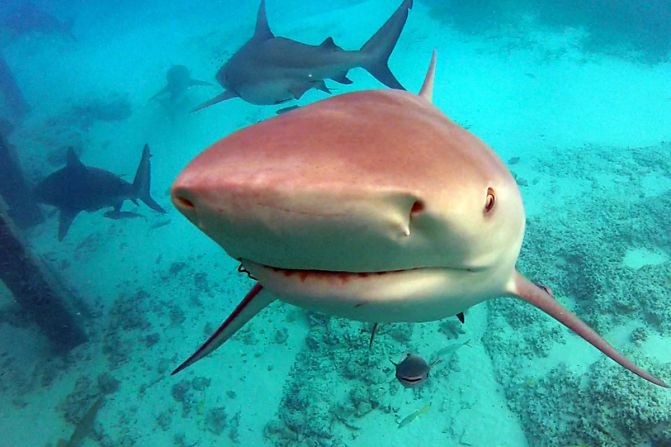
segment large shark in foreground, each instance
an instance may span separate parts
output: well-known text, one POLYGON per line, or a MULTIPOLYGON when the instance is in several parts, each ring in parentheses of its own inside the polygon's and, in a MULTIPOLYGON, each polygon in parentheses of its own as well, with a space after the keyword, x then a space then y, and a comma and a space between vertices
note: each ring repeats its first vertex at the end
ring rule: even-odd
POLYGON ((91 212, 107 207, 113 208, 104 216, 115 219, 140 216, 135 213, 121 211, 121 206, 125 200, 130 200, 137 204, 138 199, 154 210, 160 213, 166 212, 150 195, 150 187, 151 175, 149 146, 145 144, 133 183, 129 183, 117 175, 102 169, 84 165, 77 156, 72 148, 68 148, 66 166, 52 173, 40 182, 36 187, 34 193, 38 201, 57 207, 60 211, 58 239, 62 240, 66 235, 70 226, 77 215, 83 211, 91 212))
POLYGON ((331 37, 327 38, 321 45, 309 45, 282 37, 276 37, 269 27, 266 15, 265 0, 261 0, 257 18, 256 28, 253 37, 234 54, 217 72, 216 79, 223 88, 224 92, 197 107, 198 110, 231 98, 239 97, 248 102, 261 105, 272 105, 299 98, 313 87, 330 93, 324 82, 327 78, 343 84, 352 83, 347 77, 348 70, 357 67, 363 67, 384 84, 391 88, 399 89, 403 88, 388 67, 388 61, 407 19, 409 10, 413 5, 413 0, 405 0, 383 26, 357 51, 346 51, 336 45, 331 37))
POLYGON ((171 191, 174 204, 195 224, 217 242, 258 281, 216 333, 174 372, 179 371, 213 351, 275 298, 316 311, 369 322, 414 322, 435 320, 455 315, 476 304, 500 296, 514 296, 536 306, 577 333, 616 362, 654 384, 666 387, 666 383, 634 365, 553 298, 549 290, 526 279, 515 267, 524 235, 525 215, 522 200, 514 178, 496 154, 479 139, 447 118, 431 103, 435 55, 419 96, 401 90, 367 91, 336 96, 243 129, 219 141, 192 161, 176 180, 171 191))

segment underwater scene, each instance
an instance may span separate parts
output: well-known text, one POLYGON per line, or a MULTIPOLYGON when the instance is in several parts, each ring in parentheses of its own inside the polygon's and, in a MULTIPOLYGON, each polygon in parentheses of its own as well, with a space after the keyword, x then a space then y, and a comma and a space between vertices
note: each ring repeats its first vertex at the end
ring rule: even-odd
POLYGON ((491 447, 671 447, 671 3, 667 0, 265 0, 167 1, 1 0, 0 5, 0 447, 246 447, 447 446, 491 447))

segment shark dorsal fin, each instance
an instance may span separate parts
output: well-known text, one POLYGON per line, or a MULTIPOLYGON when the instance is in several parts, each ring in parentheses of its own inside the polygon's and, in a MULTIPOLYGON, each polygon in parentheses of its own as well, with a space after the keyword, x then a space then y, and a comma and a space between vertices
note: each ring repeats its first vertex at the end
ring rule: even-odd
POLYGON ((66 164, 67 168, 81 169, 85 167, 77 155, 72 147, 69 147, 67 151, 66 160, 66 164))
POLYGON ((320 47, 324 48, 335 49, 339 48, 335 43, 332 37, 327 37, 320 45, 320 47))
POLYGON ((437 51, 434 49, 431 60, 429 68, 419 94, 419 96, 424 98, 430 102, 432 102, 434 82, 435 70, 436 59, 437 55, 437 51))
POLYGON ((258 40, 265 40, 273 38, 274 36, 269 26, 267 19, 265 4, 265 0, 261 0, 257 16, 257 20, 256 27, 253 39, 258 40))

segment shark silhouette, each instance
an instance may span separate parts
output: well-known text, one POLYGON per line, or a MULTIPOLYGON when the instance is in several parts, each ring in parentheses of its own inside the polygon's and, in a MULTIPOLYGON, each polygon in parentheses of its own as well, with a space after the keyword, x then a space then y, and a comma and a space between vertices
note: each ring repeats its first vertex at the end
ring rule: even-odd
POLYGON ((353 83, 347 76, 349 70, 356 67, 363 67, 389 88, 404 89, 388 67, 388 60, 401 33, 413 4, 413 0, 405 0, 381 28, 357 51, 346 51, 336 45, 330 36, 320 45, 309 45, 286 38, 274 36, 269 26, 266 15, 265 0, 262 0, 258 11, 256 27, 253 37, 238 50, 217 72, 216 79, 225 91, 197 107, 195 111, 234 97, 239 97, 248 102, 260 105, 272 105, 299 98, 307 91, 314 88, 331 93, 323 80, 331 79, 342 84, 353 83))
POLYGON ((173 102, 183 97, 183 96, 190 87, 197 86, 211 86, 213 83, 193 79, 188 68, 183 65, 172 65, 166 73, 166 85, 159 91, 150 98, 152 100, 164 96, 168 97, 173 102))
POLYGON ((431 321, 455 315, 476 304, 500 296, 515 297, 533 305, 555 318, 616 362, 653 384, 668 387, 666 383, 633 364, 575 315, 562 306, 547 289, 526 279, 516 268, 525 230, 525 212, 516 180, 494 151, 478 138, 446 117, 432 102, 435 53, 419 96, 400 90, 371 90, 332 97, 240 130, 214 144, 191 162, 173 183, 172 195, 175 206, 259 281, 206 343, 174 371, 178 372, 213 351, 275 298, 309 309, 353 319, 372 322, 410 322, 431 321))
POLYGON ((129 183, 117 175, 99 168, 87 166, 82 163, 72 148, 68 148, 66 166, 54 172, 38 183, 34 191, 35 196, 38 201, 57 207, 60 211, 58 236, 59 240, 63 240, 76 216, 83 211, 93 212, 106 207, 113 207, 112 211, 105 214, 107 217, 116 219, 128 217, 137 217, 137 213, 121 212, 121 206, 125 200, 130 200, 137 204, 137 198, 154 210, 160 213, 166 212, 150 195, 150 153, 148 145, 145 144, 133 183, 129 183))

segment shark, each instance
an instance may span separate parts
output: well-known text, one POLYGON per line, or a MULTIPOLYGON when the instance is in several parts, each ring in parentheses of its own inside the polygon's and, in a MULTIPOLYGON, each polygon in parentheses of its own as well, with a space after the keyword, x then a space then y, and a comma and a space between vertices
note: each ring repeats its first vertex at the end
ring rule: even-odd
POLYGON ((485 142, 444 115, 432 102, 436 56, 435 51, 419 95, 400 90, 368 90, 335 96, 242 129, 218 141, 191 161, 175 180, 171 190, 173 203, 186 217, 234 258, 256 283, 214 334, 173 372, 180 371, 214 351, 250 319, 276 299, 327 314, 373 323, 433 321, 462 313, 467 309, 492 298, 511 297, 523 300, 556 319, 620 365, 656 385, 668 387, 666 383, 634 364, 554 298, 550 289, 526 278, 516 267, 525 231, 525 212, 519 188, 507 166, 485 142))
POLYGON ((352 84, 351 80, 347 77, 348 71, 356 67, 363 67, 386 86, 396 89, 404 89, 388 67, 388 60, 405 25, 414 0, 404 0, 392 15, 374 35, 358 51, 347 51, 336 45, 332 37, 328 37, 319 45, 310 45, 283 37, 275 36, 269 26, 266 14, 265 0, 261 0, 254 35, 216 72, 216 80, 224 88, 223 92, 195 108, 196 111, 226 100, 238 97, 250 103, 260 105, 273 105, 300 98, 306 91, 315 88, 330 94, 330 90, 325 83, 325 79, 331 79, 341 84, 352 84))
POLYGON ((159 91, 151 97, 152 100, 163 96, 167 96, 173 102, 178 100, 183 97, 186 91, 193 86, 211 86, 212 83, 205 81, 196 80, 192 78, 189 69, 183 65, 172 65, 166 73, 166 85, 159 91))
POLYGON ((74 21, 70 20, 65 21, 43 10, 34 3, 30 1, 21 2, 18 7, 8 13, 2 20, 3 28, 7 30, 14 36, 19 36, 36 33, 46 35, 59 35, 67 38, 73 41, 77 40, 72 30, 74 21))
POLYGON ((91 212, 111 206, 112 211, 105 213, 106 217, 116 219, 130 217, 139 217, 136 213, 120 211, 124 200, 130 200, 137 205, 138 198, 156 212, 165 213, 164 209, 151 197, 150 191, 151 175, 149 146, 145 144, 142 154, 133 182, 129 183, 114 173, 95 167, 84 165, 72 148, 67 149, 66 166, 52 173, 38 183, 34 190, 34 195, 39 202, 44 203, 57 207, 60 211, 58 236, 59 242, 64 239, 72 223, 78 214, 83 211, 91 212))

